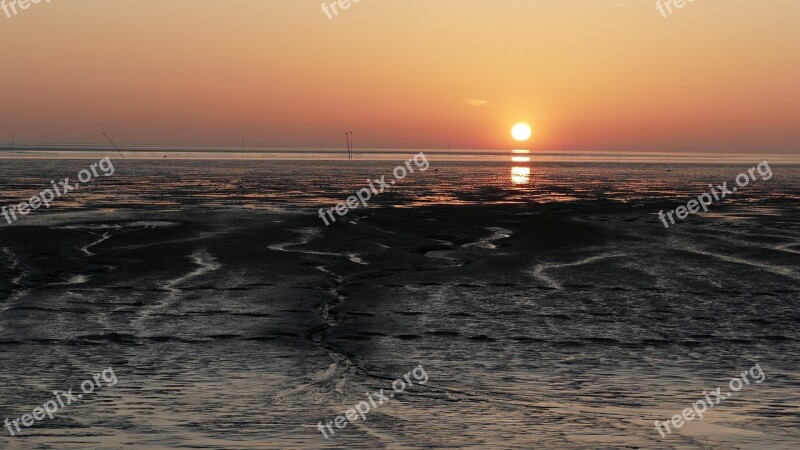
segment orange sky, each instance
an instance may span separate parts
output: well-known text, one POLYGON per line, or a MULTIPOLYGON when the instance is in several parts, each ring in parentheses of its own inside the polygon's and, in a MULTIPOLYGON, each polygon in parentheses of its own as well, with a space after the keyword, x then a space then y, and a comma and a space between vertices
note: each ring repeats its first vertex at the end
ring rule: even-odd
POLYGON ((0 11, 0 142, 16 132, 18 142, 103 143, 101 131, 107 131, 119 141, 159 144, 236 144, 246 137, 248 144, 286 146, 344 145, 344 131, 354 130, 358 147, 423 147, 506 148, 512 123, 525 120, 535 128, 530 148, 585 150, 634 150, 798 152, 800 141, 800 0, 697 0, 664 19, 650 0, 362 0, 331 21, 322 11, 319 0, 54 0, 33 5, 9 19, 0 11))

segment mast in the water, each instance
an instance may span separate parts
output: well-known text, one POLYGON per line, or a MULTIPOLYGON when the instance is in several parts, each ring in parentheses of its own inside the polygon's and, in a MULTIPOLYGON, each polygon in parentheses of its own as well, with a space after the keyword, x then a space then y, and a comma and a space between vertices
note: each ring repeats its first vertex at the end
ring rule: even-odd
POLYGON ((117 151, 123 159, 125 159, 123 154, 121 152, 116 145, 105 132, 101 133, 103 134, 117 151))

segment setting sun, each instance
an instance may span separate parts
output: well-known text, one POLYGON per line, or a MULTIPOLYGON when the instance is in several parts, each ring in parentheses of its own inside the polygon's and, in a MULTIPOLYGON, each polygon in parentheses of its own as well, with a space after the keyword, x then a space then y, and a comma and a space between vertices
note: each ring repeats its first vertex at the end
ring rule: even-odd
POLYGON ((514 139, 518 141, 526 141, 530 138, 532 133, 531 129, 528 125, 523 123, 519 123, 513 127, 511 132, 514 139))

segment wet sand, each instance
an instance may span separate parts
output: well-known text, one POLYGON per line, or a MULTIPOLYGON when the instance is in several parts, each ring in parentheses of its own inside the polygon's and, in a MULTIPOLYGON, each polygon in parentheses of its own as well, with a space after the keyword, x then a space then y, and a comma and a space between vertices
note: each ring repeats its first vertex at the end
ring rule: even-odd
MULTIPOLYGON (((138 161, 62 208, 38 214, 25 223, 0 227, 0 386, 0 418, 16 418, 51 398, 51 391, 75 388, 90 375, 112 365, 120 381, 13 438, 0 435, 0 446, 13 449, 54 448, 795 448, 800 442, 798 408, 798 257, 800 242, 798 230, 797 167, 788 168, 769 196, 748 196, 666 231, 653 212, 677 206, 671 178, 651 188, 665 193, 644 198, 629 184, 612 178, 573 185, 556 181, 594 174, 533 173, 536 187, 502 186, 509 167, 442 166, 442 173, 414 180, 326 228, 315 211, 358 186, 360 173, 344 185, 309 184, 280 196, 253 187, 275 181, 242 167, 235 178, 227 174, 178 183, 138 161), (699 420, 662 440, 652 422, 668 419, 758 361, 767 381, 744 388, 699 420), (420 364, 430 377, 326 441, 316 428, 420 364)), ((375 175, 381 164, 357 169, 375 175)), ((31 180, 17 188, 24 192, 36 184, 31 180)))

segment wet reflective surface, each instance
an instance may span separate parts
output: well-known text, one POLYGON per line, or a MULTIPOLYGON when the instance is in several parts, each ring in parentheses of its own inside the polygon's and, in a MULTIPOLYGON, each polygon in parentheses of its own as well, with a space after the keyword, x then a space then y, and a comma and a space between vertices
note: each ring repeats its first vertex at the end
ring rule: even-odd
MULTIPOLYGON (((800 441, 798 347, 800 167, 773 165, 774 178, 753 183, 747 189, 666 231, 657 216, 754 165, 573 164, 510 161, 511 155, 491 163, 432 161, 430 170, 412 175, 328 228, 316 211, 347 199, 369 179, 391 173, 397 161, 318 162, 260 161, 115 161, 116 174, 96 181, 12 226, 0 225, 0 418, 16 419, 52 397, 52 391, 75 388, 90 375, 112 365, 120 382, 24 431, 21 437, 0 436, 2 448, 474 448, 796 448, 800 441), (431 378, 326 441, 316 423, 330 420, 421 363, 431 378), (746 387, 673 436, 661 439, 652 421, 668 419, 758 361, 767 381, 746 387)), ((53 179, 73 175, 86 166, 86 161, 15 161, 4 165, 0 204, 9 205, 30 197, 53 179)))

